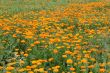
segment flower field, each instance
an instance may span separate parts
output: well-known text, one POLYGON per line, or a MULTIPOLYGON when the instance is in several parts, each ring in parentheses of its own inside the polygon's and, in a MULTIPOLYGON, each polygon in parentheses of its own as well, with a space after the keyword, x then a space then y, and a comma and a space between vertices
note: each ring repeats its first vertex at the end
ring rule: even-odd
POLYGON ((107 2, 105 1, 92 0, 75 0, 77 1, 71 0, 18 0, 20 1, 14 0, 10 0, 7 3, 8 0, 1 0, 0 5, 0 73, 110 73, 110 13, 110 5, 109 0, 107 2))

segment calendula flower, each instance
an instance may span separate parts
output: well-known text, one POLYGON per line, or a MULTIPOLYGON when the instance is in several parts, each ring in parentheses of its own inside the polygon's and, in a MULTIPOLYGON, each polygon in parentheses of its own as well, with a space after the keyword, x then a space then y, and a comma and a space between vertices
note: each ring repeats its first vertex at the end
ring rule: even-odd
POLYGON ((99 66, 102 67, 106 66, 106 64, 104 63, 101 64, 100 62, 99 66))
POLYGON ((25 53, 24 56, 27 57, 29 55, 25 53))
POLYGON ((94 65, 90 65, 90 66, 87 67, 89 68, 94 68, 94 65))
POLYGON ((39 41, 35 41, 34 44, 36 45, 40 43, 39 41))
POLYGON ((67 55, 62 55, 63 58, 67 58, 67 55))
POLYGON ((85 66, 80 66, 81 69, 85 69, 87 67, 85 66))
POLYGON ((31 44, 31 47, 34 47, 35 45, 36 44, 31 44))
POLYGON ((59 73, 59 69, 55 69, 57 68, 53 69, 53 72, 57 73, 58 71, 59 73))
POLYGON ((103 72, 107 71, 103 68, 99 69, 99 72, 103 72))
POLYGON ((37 64, 39 62, 35 60, 34 61, 33 59, 32 64, 37 64))
POLYGON ((55 59, 53 58, 49 58, 48 61, 53 61, 55 59))
POLYGON ((8 71, 8 72, 5 73, 12 73, 8 71))
POLYGON ((26 69, 31 69, 31 66, 26 66, 26 69))
POLYGON ((25 40, 21 40, 21 43, 25 43, 26 41, 25 40))
POLYGON ((87 59, 82 59, 81 62, 83 63, 87 63, 87 59))
POLYGON ((18 36, 15 34, 13 34, 13 37, 16 38, 18 36))
POLYGON ((4 69, 2 68, 4 67, 0 66, 0 70, 4 69))
POLYGON ((72 64, 73 62, 73 60, 71 59, 67 59, 66 63, 68 64, 72 64))
POLYGON ((6 68, 6 70, 10 70, 9 71, 14 69, 14 67, 10 66, 6 68))
POLYGON ((70 70, 73 71, 76 69, 72 67, 71 66, 70 70))
POLYGON ((38 69, 34 69, 34 72, 38 72, 40 70, 38 69))
POLYGON ((28 73, 35 73, 33 71, 29 71, 28 73))
POLYGON ((40 72, 44 72, 44 68, 40 68, 39 71, 40 72))
POLYGON ((33 69, 37 67, 37 65, 32 65, 31 68, 33 68, 33 69))
POLYGON ((58 53, 58 50, 53 50, 53 53, 56 54, 58 53))
POLYGON ((70 51, 65 51, 65 54, 72 54, 72 52, 70 51))
POLYGON ((54 67, 57 68, 57 69, 61 67, 58 65, 54 67))
POLYGON ((17 71, 21 72, 26 71, 24 70, 26 69, 22 68, 17 71))

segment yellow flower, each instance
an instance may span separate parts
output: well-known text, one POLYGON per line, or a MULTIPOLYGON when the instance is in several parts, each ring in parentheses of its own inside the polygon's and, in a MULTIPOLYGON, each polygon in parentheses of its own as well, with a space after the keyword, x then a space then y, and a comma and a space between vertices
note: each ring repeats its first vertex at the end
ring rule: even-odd
POLYGON ((29 48, 28 47, 27 51, 31 51, 33 49, 29 48))
POLYGON ((73 60, 71 59, 69 59, 65 62, 68 64, 72 64, 73 62, 73 60))
POLYGON ((31 47, 34 47, 36 45, 34 44, 30 44, 31 47))
POLYGON ((26 66, 26 69, 31 69, 31 66, 26 66))
POLYGON ((56 50, 53 50, 53 53, 56 54, 58 53, 58 50, 54 49, 56 50))
POLYGON ((48 59, 48 61, 53 61, 54 59, 55 58, 52 58, 48 59))
POLYGON ((44 68, 40 68, 39 71, 40 72, 44 72, 44 68))
POLYGON ((8 73, 12 73, 10 72, 5 72, 8 73))
POLYGON ((62 55, 63 58, 67 58, 67 55, 62 55))
POLYGON ((21 43, 25 43, 26 41, 25 40, 21 40, 21 43))
POLYGON ((99 67, 103 67, 107 65, 104 63, 100 64, 102 63, 98 64, 101 66, 99 67))
POLYGON ((65 51, 65 54, 72 54, 72 52, 70 51, 65 51))
POLYGON ((48 73, 48 71, 44 71, 44 73, 48 73))
POLYGON ((94 62, 95 61, 97 60, 94 58, 90 58, 90 60, 94 62))
POLYGON ((39 41, 35 41, 34 43, 35 45, 41 43, 39 41))
POLYGON ((87 59, 82 59, 81 62, 83 63, 87 63, 87 59))
POLYGON ((55 68, 59 68, 61 67, 57 65, 56 67, 55 65, 55 68))
POLYGON ((26 69, 22 68, 17 71, 21 72, 26 71, 24 70, 26 69))
POLYGON ((34 61, 33 59, 32 64, 37 64, 38 63, 35 59, 34 61))
POLYGON ((85 66, 80 66, 81 69, 85 69, 87 67, 85 66))
POLYGON ((73 71, 76 69, 72 67, 71 66, 70 70, 73 71))
POLYGON ((58 71, 60 70, 55 68, 53 71, 53 72, 57 72, 55 73, 60 72, 58 71))
POLYGON ((15 62, 11 62, 13 63, 8 63, 7 66, 11 66, 17 63, 15 62))
POLYGON ((25 57, 29 56, 27 55, 29 54, 24 54, 25 57))
POLYGON ((33 71, 29 71, 28 73, 35 73, 33 71))
POLYGON ((7 66, 6 70, 10 70, 9 71, 14 69, 14 67, 10 67, 12 66, 8 67, 7 66))
POLYGON ((85 51, 84 49, 83 53, 87 53, 86 49, 85 51))
POLYGON ((38 72, 39 70, 38 69, 34 69, 34 72, 38 72))
POLYGON ((20 64, 24 64, 24 61, 22 60, 20 60, 20 64))
POLYGON ((90 66, 87 67, 89 68, 94 68, 94 65, 90 65, 90 66))
POLYGON ((31 68, 36 68, 38 66, 36 65, 32 65, 31 68))
POLYGON ((2 65, 1 67, 0 65, 0 70, 3 69, 2 65))
POLYGON ((17 37, 16 34, 13 34, 13 38, 16 38, 17 37))
POLYGON ((48 68, 48 70, 52 70, 52 68, 48 68))
POLYGON ((99 72, 103 72, 107 71, 103 68, 99 69, 99 72))

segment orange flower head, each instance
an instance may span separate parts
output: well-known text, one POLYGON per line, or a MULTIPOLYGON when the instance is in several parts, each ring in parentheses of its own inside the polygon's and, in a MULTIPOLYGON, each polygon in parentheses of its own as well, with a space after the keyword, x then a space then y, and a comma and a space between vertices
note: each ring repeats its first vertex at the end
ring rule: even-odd
POLYGON ((72 67, 71 66, 70 70, 73 71, 76 69, 72 67))
POLYGON ((69 59, 65 62, 68 64, 72 64, 73 62, 73 60, 71 59, 69 59))

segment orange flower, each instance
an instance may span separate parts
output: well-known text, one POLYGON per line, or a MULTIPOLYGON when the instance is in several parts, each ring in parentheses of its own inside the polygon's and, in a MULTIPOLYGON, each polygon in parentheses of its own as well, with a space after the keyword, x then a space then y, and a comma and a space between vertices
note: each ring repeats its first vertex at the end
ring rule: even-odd
POLYGON ((69 59, 65 62, 68 64, 72 64, 73 62, 73 60, 71 59, 69 59))
POLYGON ((59 72, 59 69, 56 69, 56 68, 52 71, 55 72, 59 72))
POLYGON ((7 66, 6 70, 10 70, 9 71, 14 69, 14 67, 10 67, 12 66, 8 67, 7 66))
POLYGON ((34 47, 35 45, 36 44, 31 44, 31 47, 34 47))
POLYGON ((90 65, 90 66, 87 67, 89 68, 94 68, 94 65, 90 65))
POLYGON ((55 59, 53 58, 49 58, 48 61, 53 61, 55 59))
POLYGON ((81 62, 83 63, 87 63, 87 59, 82 59, 81 62))
POLYGON ((107 64, 103 63, 98 65, 100 65, 100 67, 103 67, 107 64))
POLYGON ((39 71, 40 72, 44 73, 42 72, 44 72, 44 68, 40 68, 39 71))
POLYGON ((36 68, 38 66, 36 65, 32 65, 31 68, 36 68))
POLYGON ((24 54, 25 57, 29 56, 27 55, 29 54, 24 54))
POLYGON ((22 60, 20 60, 20 64, 24 64, 25 62, 22 60))
POLYGON ((31 66, 26 66, 26 69, 31 69, 31 66))
POLYGON ((35 73, 33 71, 29 71, 28 73, 35 73))
POLYGON ((71 66, 70 70, 73 71, 76 69, 72 67, 71 66))
POLYGON ((17 37, 16 34, 13 34, 13 37, 16 38, 17 37))
POLYGON ((53 53, 56 54, 58 53, 58 50, 53 50, 53 53))
POLYGON ((10 72, 5 72, 8 73, 12 73, 10 72))
POLYGON ((0 65, 0 70, 3 69, 2 65, 1 67, 0 65))
POLYGON ((94 58, 90 58, 90 60, 94 62, 95 61, 97 60, 94 58))
POLYGON ((70 51, 65 51, 65 54, 72 54, 72 52, 70 51))
POLYGON ((21 40, 21 43, 25 43, 26 41, 25 40, 21 40))
POLYGON ((104 72, 107 71, 103 68, 99 69, 100 72, 104 72))
POLYGON ((60 66, 58 65, 53 68, 60 68, 60 66))
POLYGON ((87 68, 84 66, 79 67, 82 69, 83 69, 87 68))
POLYGON ((35 41, 34 43, 35 45, 41 43, 39 41, 35 41))
POLYGON ((22 68, 17 71, 21 72, 26 71, 24 70, 26 69, 22 68))

